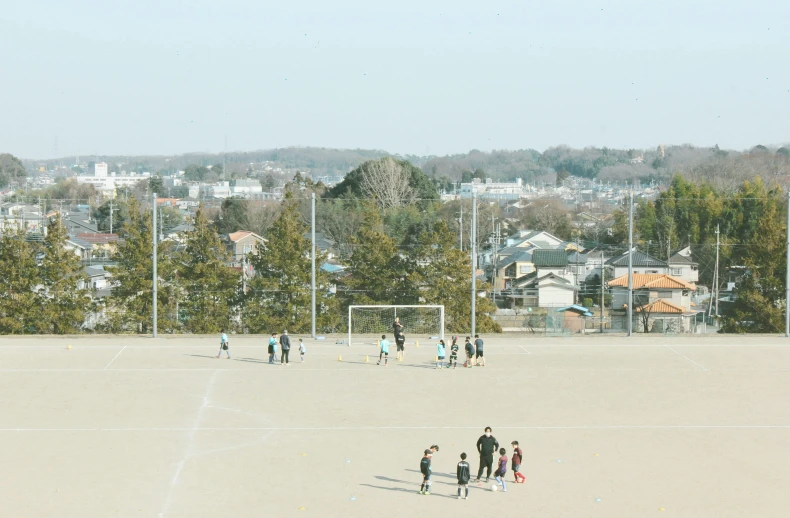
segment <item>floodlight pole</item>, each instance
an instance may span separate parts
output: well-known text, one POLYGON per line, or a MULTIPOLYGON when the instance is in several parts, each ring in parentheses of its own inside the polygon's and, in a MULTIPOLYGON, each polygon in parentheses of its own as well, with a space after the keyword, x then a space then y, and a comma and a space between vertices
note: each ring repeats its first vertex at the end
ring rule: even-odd
POLYGON ((633 191, 631 191, 629 197, 629 205, 628 242, 628 293, 627 314, 628 312, 627 336, 632 336, 633 316, 633 191))
POLYGON ((476 239, 477 235, 477 194, 473 184, 472 203, 472 220, 470 233, 471 241, 471 322, 471 336, 474 337, 476 330, 476 298, 477 294, 476 281, 477 247, 476 239))
POLYGON ((785 337, 790 337, 790 192, 788 192, 788 198, 787 235, 786 269, 786 290, 785 323, 785 337))
POLYGON ((157 289, 158 285, 157 264, 157 193, 152 193, 152 241, 153 245, 152 260, 153 267, 152 282, 152 334, 153 338, 157 338, 157 289))
POLYGON ((315 221, 316 199, 315 193, 312 193, 311 200, 311 332, 312 338, 316 339, 316 244, 315 221))

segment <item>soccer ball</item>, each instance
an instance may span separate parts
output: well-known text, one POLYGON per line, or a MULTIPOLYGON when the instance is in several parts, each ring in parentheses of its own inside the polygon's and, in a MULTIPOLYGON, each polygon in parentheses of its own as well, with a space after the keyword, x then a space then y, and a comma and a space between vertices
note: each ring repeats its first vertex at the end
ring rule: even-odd
POLYGON ((491 487, 491 491, 494 492, 498 491, 498 485, 494 484, 491 487))

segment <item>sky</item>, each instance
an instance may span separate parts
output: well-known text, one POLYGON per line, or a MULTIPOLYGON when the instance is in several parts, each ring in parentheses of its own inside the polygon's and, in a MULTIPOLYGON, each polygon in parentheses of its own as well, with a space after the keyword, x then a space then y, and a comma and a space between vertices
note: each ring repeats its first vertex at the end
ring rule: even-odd
POLYGON ((604 1, 408 0, 373 2, 366 0, 180 0, 68 0, 29 0, 6 6, 0 46, 0 151, 31 159, 75 155, 161 155, 265 149, 290 146, 380 149, 399 154, 442 155, 478 150, 544 148, 557 145, 644 148, 683 143, 737 149, 790 142, 790 2, 726 0, 604 1))

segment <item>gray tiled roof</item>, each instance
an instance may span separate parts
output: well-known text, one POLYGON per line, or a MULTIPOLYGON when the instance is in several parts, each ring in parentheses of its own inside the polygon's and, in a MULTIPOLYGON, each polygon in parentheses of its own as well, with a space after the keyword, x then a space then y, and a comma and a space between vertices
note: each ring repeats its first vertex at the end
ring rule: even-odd
POLYGON ((568 265, 568 256, 564 250, 550 250, 537 250, 533 251, 533 263, 536 268, 543 267, 564 267, 568 265))
MULTIPOLYGON (((639 251, 633 251, 632 256, 632 265, 635 267, 667 267, 667 263, 639 251)), ((628 267, 628 254, 627 252, 619 256, 609 259, 606 263, 607 265, 623 267, 628 267)))

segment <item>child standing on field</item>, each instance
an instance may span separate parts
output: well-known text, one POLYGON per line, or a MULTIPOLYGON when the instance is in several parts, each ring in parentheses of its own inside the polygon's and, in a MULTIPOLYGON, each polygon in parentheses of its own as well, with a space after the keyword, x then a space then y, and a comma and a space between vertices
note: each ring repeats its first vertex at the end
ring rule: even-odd
POLYGON ((465 345, 466 361, 464 365, 466 367, 472 367, 475 353, 475 349, 470 340, 469 336, 466 337, 465 345))
POLYGON ((457 342, 458 336, 453 336, 451 347, 451 351, 449 360, 448 365, 448 369, 451 365, 454 369, 457 367, 457 363, 459 348, 457 342))
POLYGON ((469 481, 471 477, 470 472, 470 467, 467 461, 466 463, 467 454, 462 452, 461 459, 457 466, 458 495, 457 498, 462 499, 462 488, 465 492, 463 498, 468 500, 469 489, 468 487, 469 481))
POLYGON ((223 350, 226 352, 228 360, 230 359, 229 348, 229 340, 226 333, 223 329, 221 335, 221 341, 219 353, 216 357, 218 359, 220 358, 223 350))
POLYGON ((423 495, 430 495, 431 477, 431 459, 432 453, 430 449, 426 449, 420 463, 420 471, 423 476, 423 481, 419 493, 423 495))
POLYGON ((272 333, 271 337, 270 337, 268 346, 269 360, 268 364, 273 364, 277 359, 276 351, 277 349, 277 333, 272 333))
POLYGON ((514 449, 511 461, 512 466, 511 467, 514 473, 515 483, 521 483, 525 482, 525 477, 520 471, 520 466, 522 462, 523 458, 523 453, 519 446, 518 440, 511 443, 514 449))
POLYGON ((444 363, 446 351, 445 344, 444 340, 440 340, 437 346, 437 354, 436 369, 440 369, 444 367, 444 363))
POLYGON ((506 449, 504 448, 500 448, 499 452, 501 456, 500 456, 498 464, 498 468, 495 474, 495 479, 498 483, 502 485, 503 491, 507 491, 505 477, 507 470, 508 459, 506 449))
POLYGON ((381 364, 382 358, 384 361, 384 365, 388 367, 388 360, 389 346, 390 344, 388 340, 386 340, 386 335, 382 335, 379 343, 380 347, 380 357, 377 365, 381 364))
POLYGON ((306 348, 304 342, 303 344, 303 339, 299 338, 299 347, 301 363, 305 361, 306 348))

